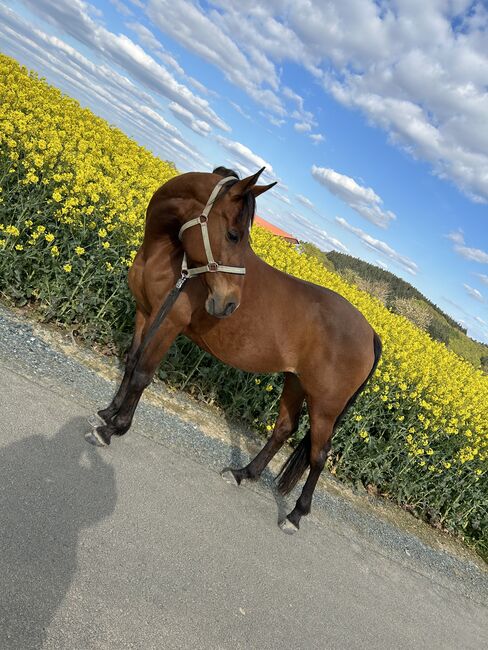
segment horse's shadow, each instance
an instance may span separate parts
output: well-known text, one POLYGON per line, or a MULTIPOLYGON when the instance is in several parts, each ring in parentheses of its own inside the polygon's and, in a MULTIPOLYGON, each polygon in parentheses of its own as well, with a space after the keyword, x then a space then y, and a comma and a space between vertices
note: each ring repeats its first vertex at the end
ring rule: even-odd
MULTIPOLYGON (((257 440, 256 435, 250 434, 245 428, 228 418, 226 418, 230 433, 231 444, 229 458, 228 466, 232 468, 240 468, 248 464, 260 450, 265 443, 265 439, 257 440)), ((289 510, 287 502, 281 493, 277 490, 276 476, 267 466, 261 475, 259 482, 266 486, 271 493, 276 503, 277 511, 277 522, 279 523, 284 520, 289 510)), ((245 485, 246 481, 242 483, 245 485)))
POLYGON ((113 468, 102 459, 97 450, 86 444, 81 433, 86 429, 83 418, 74 418, 52 437, 35 434, 0 448, 0 648, 40 648, 45 640, 48 627, 59 605, 68 591, 77 566, 77 552, 78 536, 82 529, 93 525, 113 512, 116 501, 116 488, 113 468))

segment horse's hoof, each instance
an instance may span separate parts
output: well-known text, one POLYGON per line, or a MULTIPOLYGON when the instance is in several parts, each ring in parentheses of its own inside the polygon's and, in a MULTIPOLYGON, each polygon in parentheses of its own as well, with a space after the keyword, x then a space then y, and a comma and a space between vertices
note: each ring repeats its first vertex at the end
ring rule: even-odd
POLYGON ((106 421, 97 413, 90 415, 87 419, 88 422, 94 429, 99 426, 106 426, 106 421))
POLYGON ((296 533, 299 529, 296 525, 291 522, 288 518, 286 518, 279 522, 279 526, 281 530, 285 533, 289 535, 292 535, 296 533))
POLYGON ((91 432, 86 433, 84 437, 86 441, 95 446, 103 447, 107 447, 108 443, 103 439, 101 435, 95 427, 91 432))
POLYGON ((237 480, 231 468, 224 468, 221 472, 221 476, 223 480, 227 483, 235 486, 239 486, 240 483, 237 480))

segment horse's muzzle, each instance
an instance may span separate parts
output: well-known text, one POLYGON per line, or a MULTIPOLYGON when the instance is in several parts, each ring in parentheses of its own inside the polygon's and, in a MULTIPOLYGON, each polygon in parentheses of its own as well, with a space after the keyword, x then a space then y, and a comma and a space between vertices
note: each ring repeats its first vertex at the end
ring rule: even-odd
POLYGON ((205 304, 207 312, 212 316, 219 318, 225 318, 231 315, 238 307, 238 303, 231 301, 221 304, 219 301, 212 297, 207 299, 205 304))

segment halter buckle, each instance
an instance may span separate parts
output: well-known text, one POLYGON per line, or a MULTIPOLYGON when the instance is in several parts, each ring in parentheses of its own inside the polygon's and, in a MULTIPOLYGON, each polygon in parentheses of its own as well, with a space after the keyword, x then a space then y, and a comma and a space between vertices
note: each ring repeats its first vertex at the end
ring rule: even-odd
POLYGON ((215 262, 210 262, 207 264, 207 268, 209 272, 217 272, 218 270, 218 264, 215 262))
POLYGON ((208 217, 205 215, 203 214, 199 216, 199 222, 202 224, 207 222, 208 221, 208 217))

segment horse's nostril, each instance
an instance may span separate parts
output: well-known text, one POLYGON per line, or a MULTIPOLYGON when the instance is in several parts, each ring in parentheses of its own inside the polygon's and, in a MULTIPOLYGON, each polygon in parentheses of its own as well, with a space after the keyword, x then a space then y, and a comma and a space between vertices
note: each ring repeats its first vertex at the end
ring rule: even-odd
POLYGON ((232 302, 229 302, 226 307, 224 312, 226 316, 230 315, 231 314, 235 311, 236 307, 236 303, 232 302))

